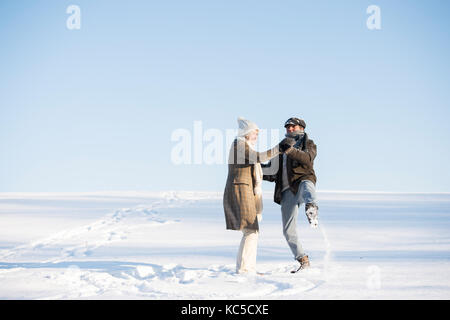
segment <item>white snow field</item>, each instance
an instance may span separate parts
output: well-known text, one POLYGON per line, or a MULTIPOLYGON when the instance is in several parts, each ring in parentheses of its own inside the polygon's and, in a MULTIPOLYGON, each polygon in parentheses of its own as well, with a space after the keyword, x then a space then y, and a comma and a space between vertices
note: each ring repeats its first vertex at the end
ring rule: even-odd
POLYGON ((310 229, 302 206, 299 212, 299 236, 311 262, 311 268, 295 274, 289 272, 297 266, 283 237, 281 226, 280 208, 272 200, 272 192, 264 192, 264 210, 261 225, 257 264, 259 276, 235 275, 235 259, 241 236, 240 232, 226 230, 222 206, 222 194, 218 192, 137 192, 49 193, 0 193, 0 299, 7 299, 450 299, 450 194, 342 192, 319 192, 319 229, 310 229))

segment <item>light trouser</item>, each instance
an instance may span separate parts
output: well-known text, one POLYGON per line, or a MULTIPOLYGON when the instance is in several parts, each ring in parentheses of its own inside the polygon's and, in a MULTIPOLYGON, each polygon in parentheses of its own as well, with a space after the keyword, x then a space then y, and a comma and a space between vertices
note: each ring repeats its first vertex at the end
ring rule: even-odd
POLYGON ((297 224, 298 210, 301 205, 304 204, 312 203, 317 205, 317 201, 314 183, 308 180, 303 180, 300 184, 297 194, 295 194, 289 189, 283 191, 282 195, 281 206, 283 230, 283 233, 294 256, 294 258, 298 260, 304 256, 305 254, 301 245, 298 239, 297 230, 297 224))
MULTIPOLYGON (((243 234, 240 244, 239 250, 237 255, 236 270, 237 273, 256 273, 256 266, 257 246, 259 234, 258 230, 248 229, 245 228, 242 230, 243 234)), ((258 221, 262 220, 261 219, 261 215, 258 215, 258 221)))

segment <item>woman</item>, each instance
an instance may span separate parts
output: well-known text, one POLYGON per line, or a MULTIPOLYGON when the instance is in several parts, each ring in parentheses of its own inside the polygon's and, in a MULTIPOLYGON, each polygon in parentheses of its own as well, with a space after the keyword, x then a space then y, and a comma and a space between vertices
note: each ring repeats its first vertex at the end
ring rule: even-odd
POLYGON ((228 163, 228 176, 224 193, 223 202, 227 229, 234 230, 241 230, 243 234, 237 257, 236 270, 237 273, 256 273, 256 258, 259 227, 258 223, 261 219, 262 207, 262 191, 261 187, 263 174, 260 162, 265 162, 278 155, 279 151, 278 145, 271 149, 265 152, 255 152, 255 148, 259 130, 255 123, 238 117, 239 130, 238 128, 238 135, 231 146, 228 163))

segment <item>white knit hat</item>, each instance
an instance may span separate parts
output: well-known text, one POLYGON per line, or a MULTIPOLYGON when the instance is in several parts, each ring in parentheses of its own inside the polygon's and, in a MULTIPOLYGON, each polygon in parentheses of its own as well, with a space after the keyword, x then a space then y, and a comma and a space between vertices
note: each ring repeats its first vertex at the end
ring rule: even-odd
POLYGON ((259 130, 258 126, 253 122, 245 119, 241 117, 240 116, 237 120, 239 128, 238 131, 238 137, 243 137, 255 130, 259 130))

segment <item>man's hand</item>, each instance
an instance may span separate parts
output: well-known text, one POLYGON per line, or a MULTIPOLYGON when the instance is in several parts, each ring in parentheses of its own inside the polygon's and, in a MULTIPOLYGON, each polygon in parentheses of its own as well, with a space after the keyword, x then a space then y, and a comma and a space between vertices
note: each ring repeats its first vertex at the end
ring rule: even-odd
POLYGON ((284 153, 286 150, 293 146, 296 142, 296 140, 295 139, 290 137, 285 137, 279 144, 279 148, 280 152, 284 153))

